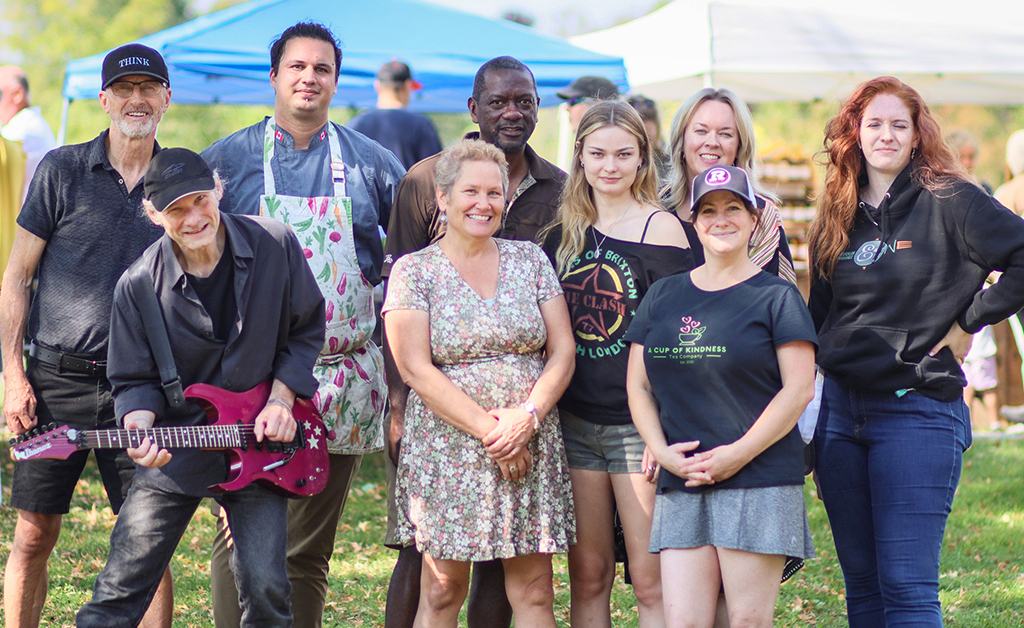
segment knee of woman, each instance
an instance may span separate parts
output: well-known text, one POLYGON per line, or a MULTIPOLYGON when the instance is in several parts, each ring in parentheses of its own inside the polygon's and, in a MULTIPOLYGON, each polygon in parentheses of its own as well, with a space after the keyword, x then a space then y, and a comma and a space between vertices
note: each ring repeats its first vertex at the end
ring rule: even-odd
POLYGON ((660 575, 655 573, 656 577, 649 577, 653 574, 645 574, 644 578, 634 572, 630 573, 634 594, 638 602, 642 606, 651 606, 660 604, 662 600, 662 589, 660 575))
POLYGON ((550 577, 538 577, 523 583, 520 587, 511 582, 506 578, 509 599, 515 609, 517 600, 524 605, 535 607, 553 608, 554 600, 553 584, 550 577))
POLYGON ((754 609, 740 609, 736 611, 730 609, 729 614, 729 628, 770 628, 773 624, 773 619, 774 609, 769 610, 765 609, 754 609))
POLYGON ((461 605, 468 593, 468 581, 441 576, 432 579, 425 590, 421 590, 421 594, 432 609, 439 609, 448 608, 454 605, 461 605))
POLYGON ((569 571, 572 593, 586 598, 606 594, 611 590, 615 573, 615 566, 614 557, 607 557, 595 552, 588 552, 584 553, 576 552, 573 548, 569 565, 569 571))

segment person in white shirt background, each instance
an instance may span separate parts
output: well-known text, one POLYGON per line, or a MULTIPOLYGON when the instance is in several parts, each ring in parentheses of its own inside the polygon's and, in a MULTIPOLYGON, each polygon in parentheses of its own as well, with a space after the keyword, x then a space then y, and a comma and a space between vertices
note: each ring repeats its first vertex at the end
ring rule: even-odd
POLYGON ((51 129, 41 114, 39 107, 32 107, 30 103, 28 80, 24 71, 13 65, 0 66, 0 135, 9 140, 21 142, 27 158, 22 198, 24 198, 37 166, 46 153, 56 147, 56 141, 51 129))

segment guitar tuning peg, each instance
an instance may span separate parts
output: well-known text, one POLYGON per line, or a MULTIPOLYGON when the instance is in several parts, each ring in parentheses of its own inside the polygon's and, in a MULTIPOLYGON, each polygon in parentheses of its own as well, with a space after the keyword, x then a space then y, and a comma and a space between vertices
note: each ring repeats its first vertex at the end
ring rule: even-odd
POLYGON ((46 426, 47 431, 51 431, 55 430, 58 426, 55 422, 51 422, 46 426))
POLYGON ((16 445, 18 441, 17 442, 17 438, 13 438, 9 439, 9 445, 12 446, 16 445))

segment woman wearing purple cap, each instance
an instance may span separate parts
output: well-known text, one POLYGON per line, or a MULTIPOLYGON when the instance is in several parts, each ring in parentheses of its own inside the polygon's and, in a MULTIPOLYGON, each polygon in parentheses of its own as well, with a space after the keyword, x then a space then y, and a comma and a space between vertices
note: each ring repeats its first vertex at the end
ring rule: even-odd
POLYGON ((630 409, 639 432, 661 467, 649 551, 660 553, 667 625, 712 625, 720 590, 724 591, 731 625, 770 626, 786 557, 809 558, 814 554, 803 498, 803 443, 795 423, 813 395, 815 334, 808 311, 794 285, 763 271, 748 255, 747 245, 760 218, 750 182, 743 169, 716 165, 693 180, 691 221, 705 251, 705 263, 688 273, 664 278, 650 287, 625 338, 631 345, 627 381, 630 409))

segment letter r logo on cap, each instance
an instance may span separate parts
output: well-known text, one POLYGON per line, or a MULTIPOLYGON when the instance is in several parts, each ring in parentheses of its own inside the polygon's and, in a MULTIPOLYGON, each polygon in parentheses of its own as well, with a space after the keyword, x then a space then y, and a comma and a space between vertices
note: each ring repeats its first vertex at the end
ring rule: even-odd
POLYGON ((731 177, 727 170, 714 168, 708 171, 705 180, 708 185, 715 186, 723 185, 728 183, 731 177))

